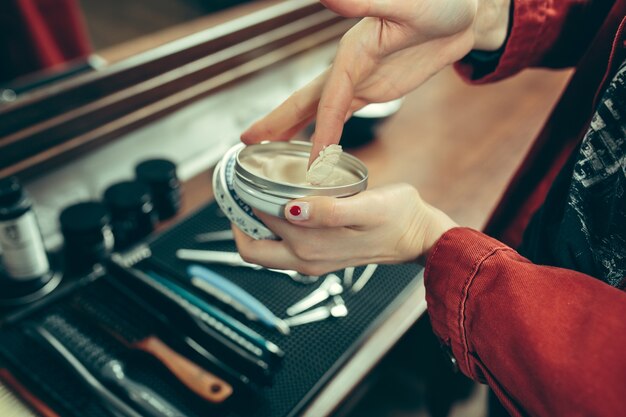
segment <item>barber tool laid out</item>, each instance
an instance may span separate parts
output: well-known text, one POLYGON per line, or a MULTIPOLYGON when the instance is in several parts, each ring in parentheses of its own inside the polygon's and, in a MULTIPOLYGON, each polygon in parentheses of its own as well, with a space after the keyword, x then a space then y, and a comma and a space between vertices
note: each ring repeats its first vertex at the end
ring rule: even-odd
POLYGON ((114 414, 130 417, 146 416, 151 417, 184 417, 184 413, 152 389, 132 379, 126 372, 124 363, 107 352, 80 328, 60 315, 54 314, 47 317, 40 323, 36 323, 26 329, 28 334, 44 343, 72 368, 91 389, 94 394, 101 400, 102 404, 114 414))
MULTIPOLYGON (((223 358, 229 365, 254 379, 259 383, 265 385, 271 384, 273 369, 282 355, 281 350, 274 344, 261 336, 233 318, 218 310, 171 280, 167 279, 152 271, 147 273, 133 267, 122 269, 130 279, 119 280, 122 284, 132 285, 137 291, 142 291, 156 303, 168 309, 167 313, 171 321, 176 321, 200 342, 205 341, 210 344, 217 356, 223 358)), ((114 264, 116 257, 112 258, 114 264)))
POLYGON ((372 278, 378 267, 378 264, 370 264, 366 266, 366 267, 359 277, 350 288, 351 293, 357 293, 362 290, 369 281, 372 278))
POLYGON ((324 301, 331 297, 343 293, 343 287, 341 284, 341 280, 336 274, 329 274, 320 285, 320 286, 307 296, 288 308, 286 312, 290 316, 292 316, 302 312, 324 301))
MULTIPOLYGON (((126 344, 133 340, 132 347, 145 350, 144 343, 141 347, 137 346, 142 340, 157 339, 205 371, 195 374, 197 378, 189 379, 180 376, 177 372, 172 372, 181 382, 201 397, 209 397, 211 402, 218 402, 229 393, 229 384, 233 393, 225 399, 230 403, 243 399, 248 402, 256 397, 256 385, 245 375, 229 365, 205 348, 197 338, 185 332, 185 328, 176 321, 176 315, 170 316, 167 310, 148 303, 138 292, 134 292, 114 279, 105 279, 84 288, 70 300, 71 306, 92 317, 98 326, 126 344), (205 374, 205 372, 223 380, 223 384, 205 374), (209 380, 211 385, 207 387, 209 380)), ((170 363, 158 358, 168 369, 170 363)))
POLYGON ((349 289, 352 294, 357 293, 362 290, 374 274, 379 265, 371 264, 366 266, 361 274, 353 284, 354 267, 349 267, 344 270, 343 277, 343 286, 341 279, 335 274, 329 274, 320 285, 320 286, 307 296, 288 308, 286 312, 290 317, 284 320, 287 325, 292 326, 297 326, 325 320, 331 317, 344 317, 348 315, 348 310, 343 299, 339 296, 344 292, 344 288, 349 289), (319 307, 312 309, 312 307, 325 301, 332 297, 331 302, 319 307))
POLYGON ((226 278, 209 269, 199 265, 191 265, 187 268, 187 272, 194 286, 204 290, 226 304, 245 314, 248 319, 260 322, 266 326, 274 329, 285 335, 289 334, 289 326, 282 320, 276 316, 261 302, 243 289, 226 278))
POLYGON ((344 269, 343 278, 343 287, 348 288, 352 287, 353 283, 353 278, 355 270, 355 267, 347 267, 344 269))
POLYGON ((294 316, 290 317, 285 320, 290 326, 297 326, 325 320, 331 317, 339 318, 347 316, 348 310, 343 299, 339 296, 334 296, 330 303, 304 312, 294 316))
POLYGON ((234 240, 234 235, 232 229, 223 230, 196 234, 194 238, 196 242, 201 243, 208 243, 226 241, 234 240))
POLYGON ((93 322, 132 349, 143 351, 159 360, 178 380, 203 399, 213 403, 221 403, 231 397, 233 393, 233 386, 221 378, 204 369, 199 365, 176 351, 154 333, 149 331, 150 324, 134 322, 139 317, 123 315, 111 308, 110 303, 105 303, 94 297, 81 296, 72 298, 72 306, 89 315, 93 322))
POLYGON ((245 267, 257 270, 267 270, 281 274, 286 275, 296 282, 307 284, 316 282, 319 278, 318 276, 311 276, 303 275, 293 270, 288 270, 265 268, 259 265, 244 261, 238 252, 215 251, 209 250, 180 249, 175 252, 178 259, 189 261, 226 265, 236 267, 245 267))
POLYGON ((147 275, 164 287, 172 291, 198 310, 190 310, 200 314, 200 319, 204 322, 208 322, 211 327, 217 321, 216 327, 225 326, 237 335, 229 335, 228 332, 222 332, 229 338, 233 340, 237 340, 239 344, 251 352, 260 357, 271 357, 271 359, 281 359, 284 354, 279 347, 251 329, 227 314, 210 305, 203 300, 176 284, 172 281, 152 271, 148 271, 147 275))

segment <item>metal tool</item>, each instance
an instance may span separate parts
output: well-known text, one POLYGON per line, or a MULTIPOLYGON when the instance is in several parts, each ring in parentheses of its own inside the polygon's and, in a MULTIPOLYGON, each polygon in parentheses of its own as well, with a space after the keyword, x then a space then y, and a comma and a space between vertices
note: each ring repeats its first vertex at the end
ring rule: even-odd
POLYGON ((285 335, 289 334, 289 327, 260 301, 242 288, 226 278, 207 268, 196 264, 188 266, 187 273, 195 286, 208 292, 223 302, 243 312, 248 317, 260 322, 270 328, 276 329, 281 333, 285 335), (200 279, 199 283, 196 279, 200 279))
MULTIPOLYGON (((205 369, 196 362, 185 356, 152 331, 152 324, 146 324, 141 318, 121 313, 117 310, 120 300, 111 300, 99 295, 108 292, 98 287, 97 291, 83 292, 71 300, 71 305, 77 311, 87 315, 90 323, 95 323, 104 330, 118 339, 127 347, 135 351, 142 351, 150 355, 160 362, 183 384, 193 392, 202 398, 213 403, 221 403, 227 399, 234 393, 233 386, 221 378, 205 369)), ((129 299, 123 298, 122 302, 128 303, 129 299)), ((122 298, 123 294, 116 294, 122 298)), ((133 312, 138 311, 134 307, 133 312)))
POLYGON ((205 250, 180 249, 176 251, 176 255, 179 259, 205 263, 212 263, 237 267, 245 267, 257 270, 265 269, 274 272, 289 276, 293 281, 300 283, 309 284, 318 281, 319 276, 313 276, 303 275, 293 270, 288 270, 265 268, 260 265, 247 262, 241 258, 240 254, 236 252, 217 251, 205 250))
POLYGON ((356 293, 363 289, 363 288, 373 276, 378 266, 377 264, 369 264, 364 270, 351 288, 351 293, 356 293))
POLYGON ((293 316, 302 312, 324 301, 333 296, 337 296, 343 292, 343 287, 341 284, 341 280, 336 274, 329 274, 317 289, 304 298, 287 309, 286 311, 289 316, 293 316))
POLYGON ((167 309, 169 318, 180 326, 198 336, 211 347, 211 351, 223 357, 228 363, 263 385, 270 385, 273 377, 273 370, 268 359, 279 350, 277 346, 237 320, 207 303, 202 299, 171 280, 151 271, 143 271, 136 268, 126 268, 127 273, 140 285, 148 289, 148 294, 143 294, 161 303, 163 309, 167 309))
POLYGON ((315 322, 324 320, 330 317, 344 317, 348 315, 348 310, 343 299, 339 296, 335 296, 328 305, 322 306, 316 308, 298 315, 285 319, 285 322, 291 327, 315 322))
POLYGON ((176 302, 198 321, 211 328, 237 346, 263 360, 267 357, 282 357, 284 354, 279 347, 236 319, 211 305, 188 291, 171 280, 152 271, 146 271, 146 274, 155 281, 158 286, 165 289, 164 295, 168 294, 173 297, 176 302))
POLYGON ((234 235, 232 229, 226 229, 228 230, 223 230, 204 233, 199 234, 195 235, 195 241, 201 243, 206 243, 222 241, 234 240, 234 235))
POLYGON ((353 277, 355 269, 355 267, 348 267, 344 269, 343 280, 343 284, 345 288, 349 288, 352 287, 353 283, 353 277))

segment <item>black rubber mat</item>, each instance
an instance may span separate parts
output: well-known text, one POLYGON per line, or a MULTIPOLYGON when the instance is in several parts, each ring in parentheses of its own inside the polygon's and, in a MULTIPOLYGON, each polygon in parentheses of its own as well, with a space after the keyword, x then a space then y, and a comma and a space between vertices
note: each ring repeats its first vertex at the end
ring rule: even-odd
MULTIPOLYGON (((283 417, 296 414, 306 398, 315 394, 319 381, 328 379, 350 356, 378 319, 390 313, 395 301, 406 287, 413 284, 422 267, 415 264, 400 265, 380 265, 363 290, 355 294, 346 293, 342 295, 349 310, 347 317, 294 327, 290 335, 283 336, 253 323, 249 325, 285 350, 285 358, 282 368, 277 372, 273 387, 264 389, 264 395, 267 400, 263 407, 246 417, 283 417)), ((191 263, 176 258, 175 253, 179 248, 222 250, 235 250, 234 242, 196 243, 195 236, 200 233, 229 229, 229 223, 216 205, 210 205, 151 243, 152 257, 148 262, 161 270, 184 280, 186 267, 191 263)), ((214 265, 204 265, 227 277, 259 299, 278 316, 286 318, 285 309, 314 290, 320 284, 301 284, 293 281, 287 276, 268 271, 258 271, 246 268, 214 265)), ((354 274, 354 280, 358 278, 365 267, 358 267, 354 274)), ((343 277, 343 271, 338 271, 336 275, 343 277)))
MULTIPOLYGON (((285 336, 246 320, 242 315, 225 307, 187 284, 185 272, 189 263, 176 259, 175 252, 180 248, 223 250, 235 250, 234 242, 198 243, 194 240, 197 233, 229 229, 229 222, 213 203, 148 242, 153 256, 138 264, 139 269, 152 269, 175 280, 211 304, 223 309, 278 345, 285 353, 282 365, 275 373, 272 386, 260 388, 256 400, 243 405, 240 397, 219 406, 210 405, 194 395, 175 379, 164 367, 149 356, 130 349, 106 331, 99 320, 117 322, 122 328, 124 319, 136 331, 139 321, 130 302, 109 283, 111 277, 106 275, 24 318, 21 322, 8 326, 0 331, 0 354, 27 386, 63 416, 104 416, 108 414, 63 363, 24 331, 31 324, 44 321, 49 314, 60 314, 80 328, 109 353, 119 356, 127 363, 130 374, 177 406, 189 416, 234 417, 285 417, 298 415, 307 404, 350 358, 369 334, 392 312, 397 302, 404 300, 403 291, 417 283, 416 278, 422 267, 416 265, 381 265, 363 290, 355 294, 348 292, 342 294, 349 312, 347 317, 293 327, 290 335, 285 336), (89 315, 85 303, 93 307, 89 315)), ((285 309, 315 289, 321 283, 305 284, 292 281, 288 276, 269 271, 214 265, 206 265, 244 288, 260 300, 278 316, 286 318, 285 309)), ((358 267, 354 275, 355 282, 365 267, 358 267)), ((343 270, 336 273, 342 278, 343 270)))

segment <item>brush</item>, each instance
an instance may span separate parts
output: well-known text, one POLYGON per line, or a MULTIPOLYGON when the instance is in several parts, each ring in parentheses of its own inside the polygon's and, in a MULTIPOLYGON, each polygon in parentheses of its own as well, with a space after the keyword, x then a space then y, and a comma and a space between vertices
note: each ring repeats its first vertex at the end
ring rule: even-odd
POLYGON ((91 386, 97 386, 98 383, 115 388, 124 395, 126 403, 109 398, 124 415, 131 415, 136 414, 148 417, 185 417, 183 413, 167 400, 150 388, 136 381, 126 373, 125 366, 123 362, 110 354, 74 322, 70 322, 67 318, 55 313, 48 316, 42 320, 41 325, 34 326, 34 330, 60 355, 77 370, 81 370, 85 380, 89 373, 96 381, 91 382, 91 386), (131 404, 140 413, 130 413, 127 404, 131 404))
POLYGON ((233 387, 225 381, 202 368, 197 364, 186 358, 173 349, 158 337, 145 330, 146 325, 135 322, 132 316, 123 316, 99 300, 89 299, 82 297, 74 297, 71 305, 90 315, 94 322, 118 339, 130 348, 146 352, 161 362, 178 380, 203 399, 213 403, 221 403, 230 397, 233 392, 233 387))

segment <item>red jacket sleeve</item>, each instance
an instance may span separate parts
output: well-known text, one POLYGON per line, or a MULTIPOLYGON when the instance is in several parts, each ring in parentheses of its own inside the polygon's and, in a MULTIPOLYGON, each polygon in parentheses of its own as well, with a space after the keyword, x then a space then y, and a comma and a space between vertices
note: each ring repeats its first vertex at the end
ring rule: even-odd
POLYGON ((587 275, 570 270, 535 265, 504 244, 471 229, 457 228, 448 232, 439 240, 428 259, 425 274, 426 296, 433 329, 443 343, 449 347, 462 371, 471 378, 488 383, 512 415, 555 416, 623 416, 626 404, 626 293, 587 275))
POLYGON ((587 48, 615 1, 571 0, 511 0, 513 11, 511 15, 512 23, 510 34, 497 64, 486 73, 483 65, 479 65, 470 59, 463 60, 456 64, 456 68, 463 78, 476 84, 496 81, 512 75, 527 67, 565 67, 575 65, 587 48))

